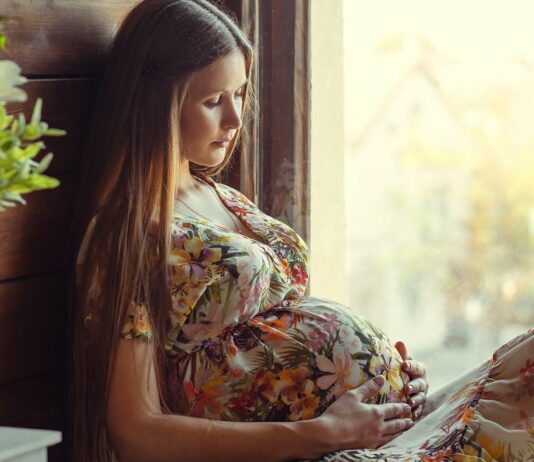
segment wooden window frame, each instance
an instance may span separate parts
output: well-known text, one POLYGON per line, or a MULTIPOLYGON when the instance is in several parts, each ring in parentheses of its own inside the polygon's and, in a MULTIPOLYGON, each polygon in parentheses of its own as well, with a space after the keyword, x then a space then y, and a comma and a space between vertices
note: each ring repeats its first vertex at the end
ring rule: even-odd
POLYGON ((263 211, 293 227, 305 241, 309 241, 310 219, 310 68, 309 64, 310 40, 310 9, 309 0, 226 0, 225 5, 234 13, 253 43, 256 51, 256 59, 252 77, 256 90, 259 111, 256 117, 245 125, 240 148, 229 181, 258 204, 263 211))

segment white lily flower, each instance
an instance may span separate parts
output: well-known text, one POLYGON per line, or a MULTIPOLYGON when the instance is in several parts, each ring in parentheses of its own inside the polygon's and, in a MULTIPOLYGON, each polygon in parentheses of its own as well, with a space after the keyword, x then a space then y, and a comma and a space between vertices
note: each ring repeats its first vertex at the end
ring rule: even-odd
POLYGON ((8 60, 0 60, 0 101, 9 102, 25 102, 27 99, 27 94, 21 89, 16 86, 26 83, 28 81, 24 76, 20 75, 21 69, 19 65, 12 61, 8 60))

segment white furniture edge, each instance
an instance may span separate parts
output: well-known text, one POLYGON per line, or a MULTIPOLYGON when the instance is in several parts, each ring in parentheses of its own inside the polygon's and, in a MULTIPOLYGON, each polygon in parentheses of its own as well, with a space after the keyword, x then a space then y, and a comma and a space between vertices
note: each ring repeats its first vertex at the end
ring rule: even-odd
POLYGON ((30 429, 10 427, 0 427, 0 462, 9 460, 15 457, 54 445, 62 441, 62 435, 60 431, 30 429))

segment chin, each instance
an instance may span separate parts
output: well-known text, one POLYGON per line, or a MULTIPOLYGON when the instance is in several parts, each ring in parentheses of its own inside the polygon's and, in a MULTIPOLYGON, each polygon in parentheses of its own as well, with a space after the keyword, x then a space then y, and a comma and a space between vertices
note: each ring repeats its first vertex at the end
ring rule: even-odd
POLYGON ((206 156, 201 159, 189 159, 193 162, 198 165, 205 167, 215 167, 222 163, 225 157, 225 152, 222 153, 217 155, 210 154, 212 155, 210 155, 206 156))

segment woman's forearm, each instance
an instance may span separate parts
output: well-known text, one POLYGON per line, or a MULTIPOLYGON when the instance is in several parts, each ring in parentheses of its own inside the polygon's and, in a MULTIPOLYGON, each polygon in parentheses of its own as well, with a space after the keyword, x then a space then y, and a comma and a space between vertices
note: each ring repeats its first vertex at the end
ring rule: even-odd
POLYGON ((232 422, 216 421, 177 415, 159 415, 148 418, 144 422, 132 426, 125 441, 115 441, 121 462, 149 461, 154 462, 186 462, 241 461, 270 462, 319 457, 330 450, 324 433, 318 420, 295 422, 232 422))

